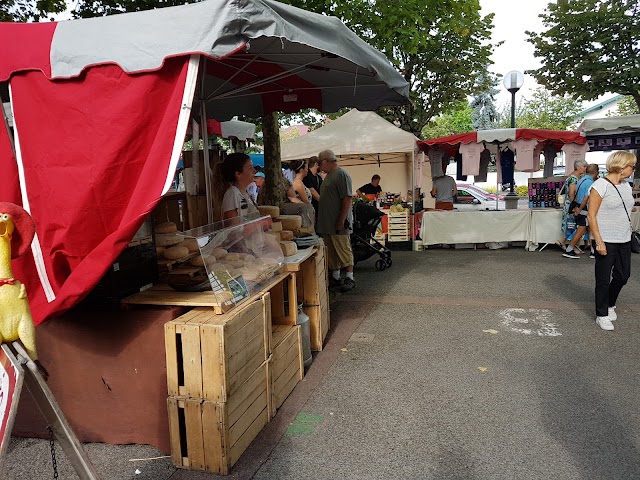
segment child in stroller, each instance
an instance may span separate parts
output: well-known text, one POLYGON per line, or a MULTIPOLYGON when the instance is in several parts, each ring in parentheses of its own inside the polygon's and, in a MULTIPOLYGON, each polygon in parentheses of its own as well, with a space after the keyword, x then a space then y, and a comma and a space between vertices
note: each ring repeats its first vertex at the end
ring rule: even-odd
POLYGON ((350 237, 351 244, 354 258, 354 264, 365 260, 376 254, 380 257, 375 263, 375 267, 380 271, 392 266, 391 251, 374 238, 376 229, 384 215, 380 210, 373 205, 363 201, 356 201, 353 206, 353 220, 354 218, 353 232, 350 237))

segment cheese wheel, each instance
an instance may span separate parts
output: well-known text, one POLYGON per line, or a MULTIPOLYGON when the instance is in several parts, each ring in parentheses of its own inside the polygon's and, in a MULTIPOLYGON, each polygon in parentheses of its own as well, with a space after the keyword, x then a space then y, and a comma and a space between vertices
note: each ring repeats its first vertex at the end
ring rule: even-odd
POLYGON ((298 215, 281 215, 275 220, 281 222, 283 230, 295 230, 301 228, 302 224, 302 217, 298 215))
POLYGON ((180 259, 189 255, 189 251, 187 247, 181 246, 174 246, 168 248, 163 252, 163 256, 167 259, 171 260, 175 260, 180 259))
POLYGON ((274 238, 275 238, 275 240, 279 242, 281 239, 281 232, 267 232, 267 235, 269 235, 274 238))
POLYGON ((283 231, 278 233, 280 233, 280 240, 283 241, 289 241, 293 240, 294 236, 293 232, 288 230, 283 230, 283 231))
POLYGON ((181 242, 178 246, 183 246, 187 247, 190 253, 192 253, 199 252, 199 248, 198 244, 197 239, 193 238, 187 238, 181 242))
POLYGON ((156 234, 155 238, 157 246, 166 247, 176 245, 182 242, 186 238, 182 235, 180 235, 173 233, 167 234, 156 234))
POLYGON ((272 231, 275 232, 280 232, 283 230, 282 223, 278 221, 274 221, 272 224, 272 231))
POLYGON ((268 215, 274 218, 278 217, 280 212, 279 207, 276 206, 262 205, 257 207, 261 215, 266 216, 264 215, 268 215))
POLYGON ((210 266, 216 263, 216 259, 215 257, 210 255, 210 256, 205 257, 199 256, 194 257, 191 261, 191 265, 198 267, 200 267, 205 265, 210 266))
POLYGON ((177 227, 175 223, 173 222, 165 222, 163 223, 157 224, 154 228, 154 232, 157 233, 161 234, 165 234, 177 232, 177 227))
POLYGON ((285 257, 295 255, 297 252, 297 246, 295 242, 289 241, 280 241, 280 246, 285 257))
POLYGON ((228 253, 229 252, 225 249, 221 248, 214 248, 211 253, 211 255, 215 256, 217 259, 221 259, 225 257, 228 253))
POLYGON ((236 261, 240 259, 240 257, 238 253, 228 253, 224 258, 223 260, 226 262, 229 261, 236 261))

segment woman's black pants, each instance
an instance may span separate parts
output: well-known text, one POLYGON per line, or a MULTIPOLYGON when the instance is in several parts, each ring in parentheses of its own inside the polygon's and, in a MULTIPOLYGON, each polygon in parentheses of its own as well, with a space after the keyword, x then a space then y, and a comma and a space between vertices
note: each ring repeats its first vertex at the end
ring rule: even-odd
POLYGON ((595 258, 595 294, 596 316, 607 316, 609 307, 615 306, 619 294, 622 288, 627 282, 630 276, 631 251, 630 242, 622 243, 611 243, 605 242, 607 255, 600 255, 596 249, 595 258))

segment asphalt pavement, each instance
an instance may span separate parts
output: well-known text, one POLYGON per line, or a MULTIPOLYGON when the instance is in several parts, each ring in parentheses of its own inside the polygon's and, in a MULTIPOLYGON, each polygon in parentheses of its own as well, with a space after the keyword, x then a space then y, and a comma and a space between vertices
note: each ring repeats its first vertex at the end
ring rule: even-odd
MULTIPOLYGON (((178 469, 154 447, 135 445, 84 444, 103 479, 214 479, 218 478, 301 479, 627 479, 640 478, 640 368, 637 361, 640 330, 640 254, 632 257, 632 277, 620 295, 615 332, 605 332, 595 325, 593 301, 594 261, 585 256, 577 260, 565 259, 554 246, 539 252, 527 252, 523 249, 487 250, 430 249, 423 252, 393 252, 393 267, 381 272, 375 271, 373 258, 356 266, 356 290, 332 298, 332 326, 325 349, 316 355, 307 375, 226 478, 178 469)), ((13 438, 0 479, 53 479, 48 441, 13 438)), ((59 479, 76 478, 58 448, 59 479)))

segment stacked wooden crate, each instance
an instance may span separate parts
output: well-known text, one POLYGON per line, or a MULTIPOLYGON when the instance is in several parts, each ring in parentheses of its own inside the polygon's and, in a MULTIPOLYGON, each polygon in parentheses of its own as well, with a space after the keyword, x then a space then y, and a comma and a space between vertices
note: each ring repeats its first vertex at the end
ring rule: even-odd
POLYGON ((400 212, 390 212, 388 214, 388 229, 387 240, 390 242, 409 241, 411 239, 410 230, 410 215, 408 211, 400 212))
POLYGON ((172 460, 176 466, 215 473, 226 474, 271 417, 271 383, 269 377, 268 364, 271 353, 271 313, 270 296, 268 292, 253 301, 244 304, 225 314, 217 315, 212 308, 198 307, 165 325, 165 342, 167 362, 168 404, 172 460))
POLYGON ((313 256, 301 264, 300 269, 297 273, 297 289, 298 299, 303 305, 303 310, 310 318, 310 343, 312 351, 321 351, 330 325, 329 316, 328 283, 327 276, 328 268, 325 244, 319 244, 313 256))
POLYGON ((270 384, 271 404, 271 416, 275 415, 277 410, 291 393, 297 384, 304 376, 301 330, 299 326, 283 325, 274 325, 272 329, 272 345, 273 351, 268 363, 268 372, 270 384))

